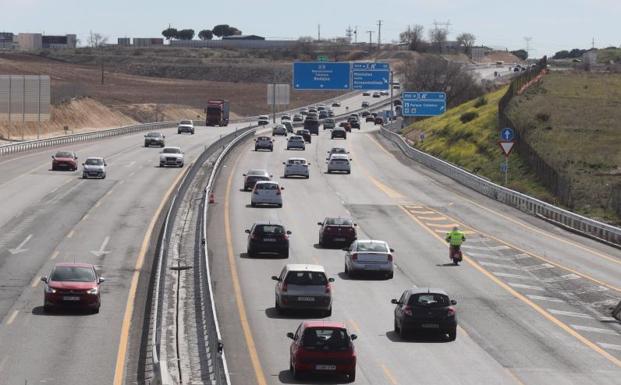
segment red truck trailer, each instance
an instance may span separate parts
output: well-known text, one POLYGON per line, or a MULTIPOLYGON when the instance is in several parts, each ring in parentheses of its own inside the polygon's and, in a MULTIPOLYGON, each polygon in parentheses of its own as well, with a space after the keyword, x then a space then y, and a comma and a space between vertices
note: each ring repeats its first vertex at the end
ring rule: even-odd
POLYGON ((229 121, 229 101, 225 100, 209 100, 207 104, 206 113, 206 126, 227 126, 229 121))

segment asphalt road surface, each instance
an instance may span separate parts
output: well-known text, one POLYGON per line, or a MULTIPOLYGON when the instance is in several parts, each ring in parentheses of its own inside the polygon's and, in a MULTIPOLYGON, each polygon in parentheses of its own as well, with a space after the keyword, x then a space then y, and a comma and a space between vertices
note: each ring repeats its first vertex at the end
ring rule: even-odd
POLYGON ((289 372, 289 331, 294 331, 302 320, 321 318, 309 312, 280 317, 274 309, 274 282, 269 277, 278 274, 285 263, 311 263, 324 265, 329 276, 334 277, 332 320, 343 321, 359 338, 355 342, 358 358, 356 384, 621 384, 621 326, 605 312, 621 297, 621 251, 566 232, 483 197, 408 160, 372 133, 376 129, 368 122, 345 139, 330 140, 328 131, 322 131, 304 151, 286 151, 285 138, 276 139, 275 152, 254 152, 250 142, 232 153, 217 181, 216 203, 210 211, 208 239, 216 297, 232 384, 344 383, 342 378, 312 378, 297 382, 289 372), (322 249, 318 244, 318 222, 327 216, 351 216, 358 225, 358 237, 386 240, 395 250, 395 279, 351 279, 343 274, 344 252, 339 249, 322 249), (454 343, 425 334, 403 342, 393 331, 393 298, 398 298, 404 289, 414 286, 443 288, 457 301, 458 337, 454 343), (246 230, 256 221, 278 221, 292 231, 289 259, 246 257, 246 230), (283 187, 284 208, 250 208, 250 193, 242 191, 242 173, 252 168, 266 168, 283 187), (466 230, 465 261, 458 268, 449 264, 447 247, 443 240, 444 234, 456 223, 466 230), (333 146, 347 147, 353 160, 351 174, 326 174, 325 153, 333 146), (310 179, 283 179, 283 161, 292 156, 302 156, 312 163, 310 179))

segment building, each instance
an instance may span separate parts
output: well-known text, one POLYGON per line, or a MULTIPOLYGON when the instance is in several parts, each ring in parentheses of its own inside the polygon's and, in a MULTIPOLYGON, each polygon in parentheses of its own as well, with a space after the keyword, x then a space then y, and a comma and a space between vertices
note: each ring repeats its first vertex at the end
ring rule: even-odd
POLYGON ((118 46, 131 46, 131 39, 126 37, 122 37, 124 38, 118 38, 117 41, 118 46))
POLYGON ((144 47, 163 46, 164 44, 164 39, 162 38, 133 38, 133 46, 136 47, 144 47))
POLYGON ((45 49, 53 49, 76 48, 77 44, 77 37, 75 34, 61 35, 43 35, 39 33, 20 33, 16 36, 15 40, 18 49, 27 51, 45 49))
POLYGON ((14 41, 15 37, 13 33, 9 32, 0 32, 0 49, 14 49, 15 45, 14 41))

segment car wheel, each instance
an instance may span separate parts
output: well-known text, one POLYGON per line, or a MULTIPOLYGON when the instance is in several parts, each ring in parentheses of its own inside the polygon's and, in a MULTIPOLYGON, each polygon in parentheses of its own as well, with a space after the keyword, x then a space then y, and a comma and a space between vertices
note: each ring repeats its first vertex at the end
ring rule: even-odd
POLYGON ((386 274, 387 279, 392 279, 394 276, 394 272, 390 272, 386 274))
POLYGON ((279 303, 277 298, 275 298, 275 306, 274 304, 275 309, 278 314, 282 314, 282 309, 279 303))
POLYGON ((296 370, 295 366, 292 365, 292 372, 294 379, 299 380, 302 378, 302 373, 300 371, 296 370))
POLYGON ((181 163, 179 167, 182 168, 184 167, 184 163, 181 163))
POLYGON ((253 250, 249 249, 247 249, 247 257, 252 258, 254 257, 254 253, 253 250))
POLYGON ((309 179, 309 175, 307 175, 306 174, 305 179, 309 179))
POLYGON ((393 329, 394 333, 399 334, 400 334, 400 332, 396 318, 395 317, 394 322, 393 329))
POLYGON ((448 340, 451 341, 455 341, 456 339, 456 327, 448 332, 448 340))
POLYGON ((256 203, 255 202, 251 202, 251 207, 256 207, 256 203))
POLYGON ((48 305, 44 305, 43 307, 43 311, 46 313, 48 313, 52 312, 52 307, 48 305))
POLYGON ((283 206, 282 202, 281 204, 278 204, 277 206, 278 208, 282 208, 283 206))
POLYGON ((288 259, 289 257, 289 250, 288 250, 286 251, 282 254, 282 256, 283 258, 288 259))
POLYGON ((324 312, 324 316, 326 317, 330 317, 332 314, 332 306, 324 312))
POLYGON ((404 329, 403 324, 399 329, 399 333, 398 333, 401 339, 406 339, 407 335, 405 328, 404 329))
POLYGON ((350 383, 355 381, 356 375, 355 369, 354 371, 350 372, 348 375, 348 380, 350 383))
POLYGON ((106 175, 104 174, 101 179, 105 179, 106 177, 106 175))
POLYGON ((350 174, 352 172, 350 171, 346 171, 346 174, 350 174))
POLYGON ((178 134, 181 134, 181 131, 178 131, 178 134))
POLYGON ((87 179, 87 177, 84 173, 82 176, 82 179, 87 179))
POLYGON ((347 276, 351 276, 350 271, 346 263, 344 266, 344 271, 347 276))

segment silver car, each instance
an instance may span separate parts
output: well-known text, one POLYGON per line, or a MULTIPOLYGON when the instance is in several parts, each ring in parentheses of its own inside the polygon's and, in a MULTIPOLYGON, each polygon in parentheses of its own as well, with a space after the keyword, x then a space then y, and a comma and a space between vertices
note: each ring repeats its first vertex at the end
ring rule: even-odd
POLYGON ((305 142, 303 137, 298 135, 294 135, 290 137, 289 138, 287 142, 287 150, 294 149, 298 149, 305 150, 305 142))
POLYGON ((350 163, 351 159, 345 154, 332 154, 328 160, 327 173, 340 172, 344 172, 347 174, 351 174, 351 165, 350 163))
POLYGON ((280 187, 278 183, 273 181, 257 181, 253 189, 251 196, 251 206, 255 207, 258 205, 275 205, 278 207, 282 207, 283 203, 281 190, 284 190, 284 187, 280 187))
POLYGON ((284 166, 284 177, 287 178, 291 176, 301 176, 307 179, 309 178, 309 169, 310 163, 306 159, 302 158, 290 158, 285 162, 283 162, 284 166))
POLYGON ((287 136, 287 129, 283 124, 279 124, 275 126, 272 131, 272 136, 278 135, 287 136))
POLYGON ((388 278, 392 278, 394 274, 393 255, 394 249, 390 248, 387 242, 380 240, 356 240, 349 247, 342 250, 346 251, 344 268, 347 275, 351 277, 357 273, 366 272, 374 272, 383 274, 388 278))
POLYGON ((303 264, 287 264, 283 268, 279 276, 272 276, 272 279, 276 281, 275 290, 275 308, 280 314, 288 309, 317 309, 323 311, 324 316, 330 316, 332 312, 332 303, 331 282, 335 282, 333 278, 327 278, 324 267, 319 265, 303 264))
POLYGON ((106 179, 106 168, 107 164, 103 157, 88 157, 82 165, 83 169, 82 178, 85 179, 91 178, 95 178, 106 179))

